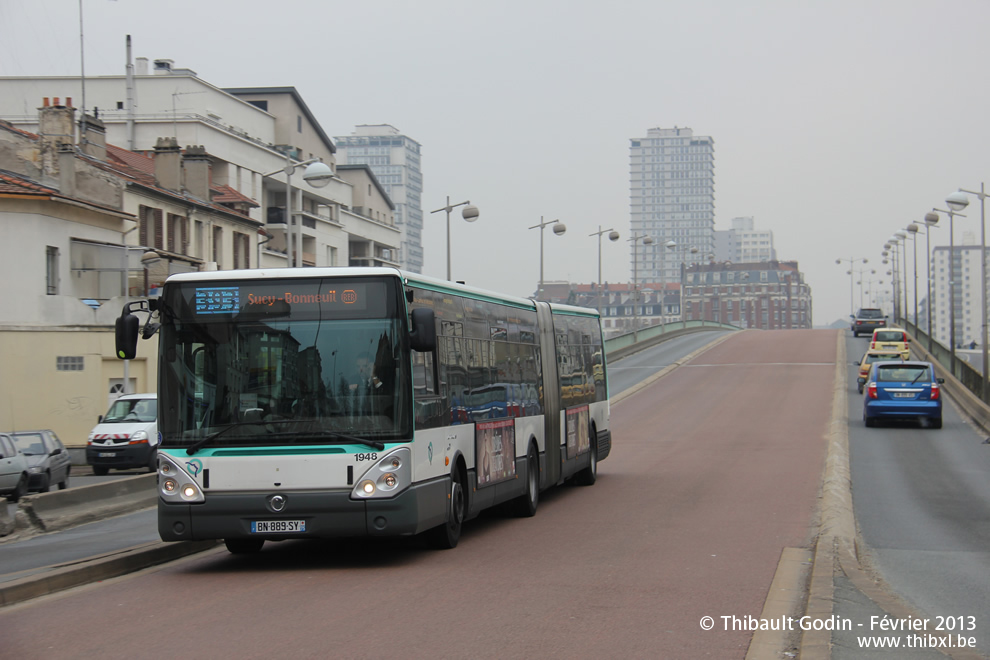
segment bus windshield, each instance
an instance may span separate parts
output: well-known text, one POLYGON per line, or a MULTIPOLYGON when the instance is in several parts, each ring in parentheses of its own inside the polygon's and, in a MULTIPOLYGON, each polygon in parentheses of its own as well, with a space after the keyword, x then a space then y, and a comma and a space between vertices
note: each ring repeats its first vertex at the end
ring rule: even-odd
POLYGON ((390 283, 387 278, 357 283, 315 278, 273 281, 250 280, 209 287, 187 282, 167 287, 162 299, 162 355, 159 397, 165 412, 159 422, 163 446, 199 449, 213 447, 351 443, 356 441, 377 443, 410 439, 412 430, 411 388, 406 325, 390 283), (341 295, 353 300, 342 304, 341 295))

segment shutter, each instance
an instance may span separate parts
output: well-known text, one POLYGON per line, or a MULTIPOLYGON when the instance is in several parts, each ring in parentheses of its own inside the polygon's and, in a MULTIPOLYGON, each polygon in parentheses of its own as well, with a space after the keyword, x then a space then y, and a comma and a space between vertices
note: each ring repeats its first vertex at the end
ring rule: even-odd
POLYGON ((154 230, 155 234, 154 239, 154 248, 159 249, 164 249, 164 238, 163 213, 161 209, 153 209, 154 225, 154 230))
POLYGON ((149 244, 148 236, 149 234, 149 208, 144 206, 139 206, 139 244, 145 246, 149 244))

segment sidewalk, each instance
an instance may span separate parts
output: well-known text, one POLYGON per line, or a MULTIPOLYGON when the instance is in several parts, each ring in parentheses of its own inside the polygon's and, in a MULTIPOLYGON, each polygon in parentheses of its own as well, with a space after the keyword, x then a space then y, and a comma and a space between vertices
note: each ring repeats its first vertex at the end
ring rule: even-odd
POLYGON ((217 546, 217 541, 165 543, 160 540, 157 529, 157 508, 151 507, 52 532, 37 534, 18 532, 0 541, 0 607, 14 604, 74 587, 123 575, 217 546))

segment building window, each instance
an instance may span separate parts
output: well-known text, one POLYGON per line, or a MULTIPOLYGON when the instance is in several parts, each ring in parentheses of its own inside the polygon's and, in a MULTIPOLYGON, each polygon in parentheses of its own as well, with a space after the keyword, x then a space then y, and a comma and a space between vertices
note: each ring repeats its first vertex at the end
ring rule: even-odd
POLYGON ((52 246, 46 246, 46 281, 47 295, 57 295, 58 291, 59 277, 58 273, 59 259, 59 248, 52 246))
POLYGON ((84 356, 56 356, 56 371, 84 371, 84 356))
POLYGON ((234 231, 233 236, 234 260, 233 265, 234 269, 250 268, 250 237, 246 234, 234 231))
POLYGON ((167 249, 171 252, 175 253, 188 254, 189 240, 189 223, 188 218, 170 213, 168 216, 168 224, 167 249))
POLYGON ((214 226, 213 229, 213 242, 212 259, 217 265, 217 269, 222 269, 222 262, 221 258, 222 254, 222 244, 223 228, 214 226))
POLYGON ((297 131, 298 133, 302 133, 302 118, 301 116, 297 116, 297 131))
POLYGON ((154 208, 143 206, 139 206, 139 241, 141 245, 158 249, 165 249, 164 237, 163 214, 162 210, 154 208))

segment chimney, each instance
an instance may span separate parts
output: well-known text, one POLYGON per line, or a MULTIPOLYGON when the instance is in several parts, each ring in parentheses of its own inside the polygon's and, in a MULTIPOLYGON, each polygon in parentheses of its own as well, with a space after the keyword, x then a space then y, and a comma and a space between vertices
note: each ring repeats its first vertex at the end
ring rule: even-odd
POLYGON ((149 70, 148 61, 148 57, 137 57, 136 60, 136 75, 148 75, 149 70))
POLYGON ((85 154, 102 161, 106 161, 106 132, 104 123, 100 119, 83 114, 81 121, 81 129, 80 150, 85 154))
POLYGON ((167 75, 171 73, 172 67, 174 61, 170 59, 156 59, 153 64, 154 66, 154 75, 167 75))
POLYGON ((211 160, 203 146, 199 145, 187 146, 182 158, 184 186, 190 195, 205 201, 211 201, 210 187, 211 177, 211 160))
POLYGON ((62 145, 67 145, 71 148, 74 141, 74 117, 75 109, 71 107, 71 99, 67 99, 67 106, 60 105, 58 96, 53 99, 54 103, 50 105, 46 96, 43 100, 43 105, 39 110, 39 141, 43 175, 58 179, 59 167, 59 151, 62 145))
POLYGON ((156 182, 159 187, 176 192, 181 192, 181 152, 175 138, 158 138, 155 147, 154 165, 156 182))

